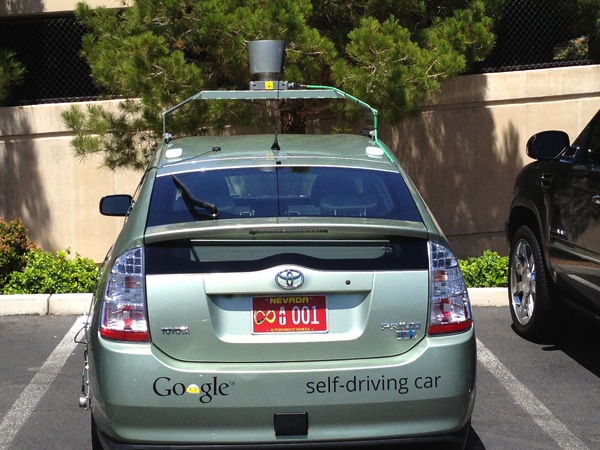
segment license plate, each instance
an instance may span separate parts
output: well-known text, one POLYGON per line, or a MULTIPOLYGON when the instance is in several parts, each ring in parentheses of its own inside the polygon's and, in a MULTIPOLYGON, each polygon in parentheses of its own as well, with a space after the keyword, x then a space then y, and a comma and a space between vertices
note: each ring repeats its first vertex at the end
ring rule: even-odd
POLYGON ((275 296, 253 297, 252 302, 252 315, 253 333, 257 334, 264 333, 315 333, 328 331, 328 320, 326 296, 300 296, 275 296))

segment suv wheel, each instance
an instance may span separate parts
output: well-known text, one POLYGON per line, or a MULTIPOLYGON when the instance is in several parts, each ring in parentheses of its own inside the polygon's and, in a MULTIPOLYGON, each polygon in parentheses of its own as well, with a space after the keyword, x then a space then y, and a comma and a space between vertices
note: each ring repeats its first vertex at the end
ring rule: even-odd
POLYGON ((509 268, 509 298, 511 317, 516 331, 524 337, 529 338, 541 337, 549 328, 554 319, 555 313, 552 307, 552 300, 549 287, 550 282, 540 248, 538 239, 532 230, 526 226, 521 226, 514 235, 510 245, 509 268))

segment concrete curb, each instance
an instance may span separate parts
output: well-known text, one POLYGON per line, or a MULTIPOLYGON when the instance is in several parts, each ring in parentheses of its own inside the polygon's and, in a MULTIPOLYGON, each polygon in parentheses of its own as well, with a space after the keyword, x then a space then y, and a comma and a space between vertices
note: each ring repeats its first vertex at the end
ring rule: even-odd
POLYGON ((60 294, 6 295, 0 296, 0 316, 15 315, 83 315, 88 313, 92 295, 90 292, 85 294, 60 294))
MULTIPOLYGON (((88 314, 92 296, 92 294, 89 293, 85 294, 60 294, 8 295, 0 296, 0 316, 17 315, 83 315, 88 314)), ((474 307, 504 306, 508 304, 506 288, 470 288, 468 291, 471 302, 474 307)))
POLYGON ((472 306, 477 307, 497 307, 508 306, 508 288, 505 287, 501 288, 469 288, 468 291, 472 306))

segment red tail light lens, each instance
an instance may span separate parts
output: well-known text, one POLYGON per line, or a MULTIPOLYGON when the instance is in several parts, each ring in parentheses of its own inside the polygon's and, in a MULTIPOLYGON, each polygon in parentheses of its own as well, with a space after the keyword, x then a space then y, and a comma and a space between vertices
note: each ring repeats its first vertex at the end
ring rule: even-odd
POLYGON ((430 270, 430 297, 428 331, 428 335, 436 335, 461 332, 470 329, 472 325, 472 319, 470 303, 466 286, 456 259, 449 249, 439 243, 429 242, 430 270))
POLYGON ((146 315, 145 280, 143 252, 142 248, 138 247, 130 250, 119 257, 115 262, 108 278, 102 305, 100 332, 101 336, 107 339, 125 341, 148 342, 149 336, 146 315))

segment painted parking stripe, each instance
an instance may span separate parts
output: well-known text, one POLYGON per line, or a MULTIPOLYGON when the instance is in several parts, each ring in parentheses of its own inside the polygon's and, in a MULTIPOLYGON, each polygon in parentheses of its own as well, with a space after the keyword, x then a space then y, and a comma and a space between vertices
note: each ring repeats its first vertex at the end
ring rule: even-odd
POLYGON ((11 408, 3 418, 0 424, 0 450, 8 450, 11 446, 12 442, 19 431, 22 428, 37 405, 59 373, 68 358, 72 353, 76 346, 74 339, 77 333, 85 324, 86 318, 83 316, 76 320, 74 324, 54 350, 18 398, 13 404, 11 408))
POLYGON ((520 406, 525 412, 529 414, 539 427, 555 441, 561 449, 586 450, 589 448, 561 422, 557 419, 547 407, 540 402, 538 398, 509 371, 485 346, 481 341, 477 340, 478 359, 483 365, 504 387, 512 397, 516 404, 520 406))
MULTIPOLYGON (((74 340, 77 333, 85 324, 86 318, 81 316, 76 321, 12 406, 5 416, 0 424, 0 450, 8 450, 11 446, 12 442, 52 383, 77 345, 74 340)), ((536 396, 519 381, 485 346, 481 341, 477 340, 478 359, 483 365, 505 388, 520 407, 531 416, 541 429, 551 437, 561 448, 579 450, 589 450, 587 446, 553 415, 549 409, 538 400, 536 396)))

